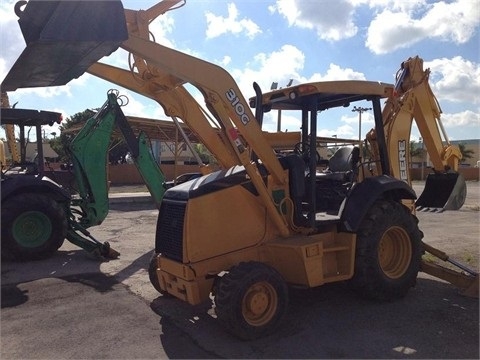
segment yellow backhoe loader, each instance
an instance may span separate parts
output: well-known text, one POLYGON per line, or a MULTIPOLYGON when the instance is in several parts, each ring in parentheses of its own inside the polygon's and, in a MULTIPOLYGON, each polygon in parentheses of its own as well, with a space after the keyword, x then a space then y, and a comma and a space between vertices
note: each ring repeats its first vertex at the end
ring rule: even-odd
MULTIPOLYGON (((441 167, 445 161, 454 171, 459 152, 449 144, 446 150, 435 130, 439 113, 427 83, 418 79, 425 75, 419 58, 404 61, 395 85, 370 81, 338 81, 301 84, 263 94, 258 84, 254 84, 255 96, 247 101, 228 72, 216 65, 150 41, 148 24, 158 16, 182 3, 178 0, 165 0, 145 11, 118 10, 120 1, 102 2, 102 6, 112 6, 111 15, 99 19, 94 15, 96 2, 47 2, 30 0, 23 11, 18 5, 17 14, 28 45, 1 85, 9 92, 22 87, 62 85, 86 71, 92 74, 156 100, 173 119, 180 119, 190 127, 218 160, 222 169, 166 190, 161 203, 156 231, 155 252, 149 267, 150 281, 160 293, 174 296, 191 304, 198 304, 214 296, 217 318, 230 332, 243 339, 257 338, 275 330, 287 310, 289 286, 315 287, 334 282, 347 281, 364 297, 381 300, 402 298, 415 283, 419 270, 434 273, 421 259, 425 250, 449 258, 423 243, 415 211, 416 195, 408 182, 408 147, 412 118, 416 121, 431 153, 437 153, 439 160, 433 160, 440 178, 449 175, 441 167), (341 147, 329 160, 326 169, 320 170, 321 160, 317 155, 317 124, 320 112, 367 102, 373 108, 375 127, 364 144, 369 156, 363 155, 359 146, 341 147), (301 132, 270 134, 262 131, 263 114, 274 109, 299 112, 302 122, 301 132), (99 63, 100 57, 114 51, 118 46, 129 52, 129 69, 123 69, 99 63), (94 31, 96 22, 125 30, 125 36, 113 40, 94 31), (200 105, 188 91, 187 84, 199 90, 205 103, 200 105), (46 50, 57 52, 58 57, 44 57, 46 50), (89 29, 86 33, 73 31, 76 26, 89 29), (81 26, 75 23, 76 18, 84 19, 81 26)), ((479 275, 467 269, 469 273, 455 272, 448 280, 474 294, 479 275)), ((457 173, 453 185, 447 191, 448 208, 459 208, 463 202, 464 184, 457 173)), ((442 277, 447 271, 441 268, 435 276, 442 277)), ((421 206, 429 206, 430 194, 421 206)))

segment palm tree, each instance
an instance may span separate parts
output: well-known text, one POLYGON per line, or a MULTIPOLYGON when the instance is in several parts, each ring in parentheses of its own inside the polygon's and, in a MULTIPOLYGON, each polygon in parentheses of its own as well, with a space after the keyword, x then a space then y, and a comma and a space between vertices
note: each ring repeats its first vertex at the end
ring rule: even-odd
POLYGON ((199 143, 194 145, 195 150, 198 154, 202 160, 203 163, 208 164, 217 164, 217 162, 215 158, 208 150, 204 144, 199 143))
POLYGON ((470 149, 466 149, 466 145, 462 143, 460 143, 459 142, 458 147, 462 155, 462 159, 464 160, 473 158, 473 154, 475 154, 475 152, 474 151, 470 149))

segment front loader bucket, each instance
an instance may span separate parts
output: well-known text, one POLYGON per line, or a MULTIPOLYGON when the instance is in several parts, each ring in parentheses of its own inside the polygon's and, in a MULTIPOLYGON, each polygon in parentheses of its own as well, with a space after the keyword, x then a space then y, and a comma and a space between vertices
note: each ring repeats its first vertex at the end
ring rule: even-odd
POLYGON ((124 10, 121 1, 114 0, 94 1, 54 1, 30 0, 22 10, 25 1, 19 1, 15 6, 15 13, 20 17, 18 21, 27 46, 11 69, 2 83, 2 91, 13 91, 18 88, 54 86, 63 85, 83 74, 91 65, 103 57, 109 55, 118 48, 121 43, 128 38, 124 10))
POLYGON ((427 176, 424 190, 416 202, 417 209, 433 208, 445 210, 458 210, 463 206, 466 196, 466 185, 464 177, 458 173, 432 173, 427 176))

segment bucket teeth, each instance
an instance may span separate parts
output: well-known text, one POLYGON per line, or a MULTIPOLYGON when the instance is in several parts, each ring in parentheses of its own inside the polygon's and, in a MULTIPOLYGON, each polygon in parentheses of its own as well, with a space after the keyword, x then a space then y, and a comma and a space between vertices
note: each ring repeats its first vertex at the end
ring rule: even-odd
POLYGON ((466 196, 466 185, 464 177, 460 174, 451 172, 453 173, 434 173, 427 176, 424 189, 422 193, 416 202, 416 207, 418 211, 424 211, 441 212, 445 210, 459 210, 464 204, 466 196))

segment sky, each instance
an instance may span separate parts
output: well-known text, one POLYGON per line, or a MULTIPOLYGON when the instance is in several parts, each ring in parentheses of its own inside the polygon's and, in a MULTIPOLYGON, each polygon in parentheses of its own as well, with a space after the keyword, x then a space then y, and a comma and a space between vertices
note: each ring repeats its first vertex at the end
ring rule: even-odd
MULTIPOLYGON (((366 80, 393 83, 401 62, 417 55, 424 60, 424 68, 431 69, 430 84, 442 110, 442 123, 450 140, 480 139, 480 0, 451 0, 445 1, 403 0, 187 0, 184 6, 160 16, 149 25, 156 42, 221 66, 232 75, 246 99, 254 95, 252 83, 257 82, 264 92, 270 89, 272 82, 277 82, 279 87, 285 87, 292 78, 293 84, 327 80, 366 80)), ((122 109, 126 115, 168 120, 159 105, 145 97, 88 74, 84 74, 66 85, 58 87, 22 89, 9 93, 10 103, 20 108, 48 110, 62 112, 64 119, 86 109, 99 108, 106 100, 106 92, 113 87, 129 98, 129 104, 122 109)), ((0 0, 0 79, 4 79, 9 70, 25 46, 13 7, 16 1, 0 0)), ((352 139, 362 136, 374 125, 371 111, 364 112, 359 130, 359 113, 346 109, 341 113, 333 113, 319 118, 318 135, 352 139)), ((128 69, 128 54, 121 49, 100 61, 128 69)), ((146 9, 156 4, 156 0, 123 0, 123 8, 135 10, 146 9)), ((300 120, 289 114, 283 114, 281 131, 299 131, 300 120)), ((272 112, 264 117, 264 130, 275 131, 277 127, 277 115, 272 112)), ((420 136, 414 125, 411 140, 418 141, 420 136)), ((59 132, 53 127, 51 132, 59 132)))

